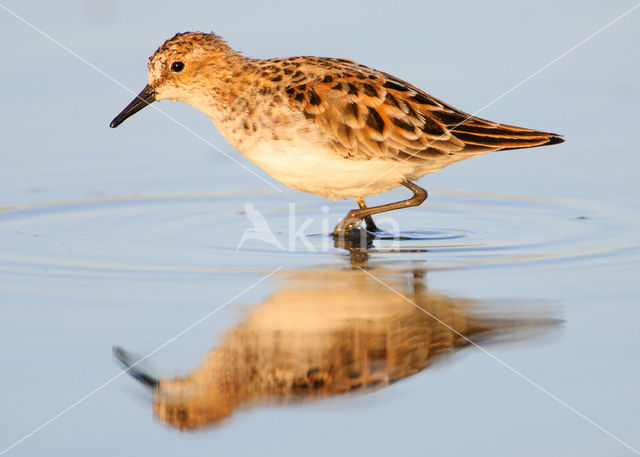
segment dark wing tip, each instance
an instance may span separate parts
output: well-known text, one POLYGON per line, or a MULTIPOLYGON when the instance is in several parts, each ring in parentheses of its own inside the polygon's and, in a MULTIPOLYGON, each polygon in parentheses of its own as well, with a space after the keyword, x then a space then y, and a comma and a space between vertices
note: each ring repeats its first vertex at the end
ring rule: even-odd
POLYGON ((562 143, 566 140, 562 137, 562 136, 554 134, 551 135, 554 135, 550 137, 548 141, 545 145, 552 145, 562 143))

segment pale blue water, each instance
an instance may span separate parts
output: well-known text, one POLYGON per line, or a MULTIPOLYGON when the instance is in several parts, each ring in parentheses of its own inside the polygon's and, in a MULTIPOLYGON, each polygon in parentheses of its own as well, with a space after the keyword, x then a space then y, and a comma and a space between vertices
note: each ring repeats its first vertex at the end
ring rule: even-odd
MULTIPOLYGON (((283 188, 281 194, 154 110, 145 110, 114 131, 107 124, 133 97, 125 90, 0 9, 0 28, 5 39, 0 116, 2 144, 0 176, 0 280, 1 452, 120 372, 111 352, 113 344, 144 356, 237 295, 243 294, 152 356, 145 364, 163 376, 186 375, 199 365, 227 331, 272 297, 289 291, 287 277, 351 269, 348 252, 325 246, 323 219, 332 227, 354 203, 329 201, 283 188), (297 228, 308 218, 312 253, 299 243, 293 253, 253 239, 235 249, 251 223, 244 214, 246 202, 262 213, 282 246, 289 247, 289 203, 295 203, 297 228), (261 278, 279 268, 277 273, 244 293, 261 278)), ((481 117, 561 133, 568 141, 559 146, 491 154, 455 165, 419 181, 431 192, 425 205, 393 214, 403 231, 421 239, 403 241, 397 249, 378 241, 365 265, 406 292, 411 271, 425 271, 428 291, 475 304, 490 317, 516 319, 534 315, 563 321, 540 334, 486 341, 486 350, 633 447, 640 449, 640 384, 638 192, 640 156, 635 139, 640 101, 638 51, 640 8, 483 111, 481 117)), ((166 37, 186 29, 214 30, 251 56, 311 54, 347 57, 392 73, 468 112, 477 110, 633 6, 634 2, 597 3, 544 1, 529 5, 498 2, 323 3, 309 7, 289 1, 263 4, 180 2, 115 2, 94 0, 43 4, 13 1, 2 3, 137 93, 146 84, 145 60, 166 37)), ((292 405, 249 408, 233 414, 229 420, 193 433, 177 431, 153 418, 151 396, 129 376, 121 376, 12 449, 6 455, 112 455, 116 454, 319 455, 634 455, 632 451, 478 349, 464 348, 421 372, 375 392, 292 405)), ((225 143, 205 116, 185 105, 164 103, 158 106, 264 178, 268 178, 225 143)), ((370 204, 404 196, 400 191, 372 198, 370 204)))

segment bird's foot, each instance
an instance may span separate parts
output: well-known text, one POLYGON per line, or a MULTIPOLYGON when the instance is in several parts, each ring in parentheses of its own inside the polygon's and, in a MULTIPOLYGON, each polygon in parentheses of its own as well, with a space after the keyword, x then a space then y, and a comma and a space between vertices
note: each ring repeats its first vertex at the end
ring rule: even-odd
MULTIPOLYGON (((371 240, 376 237, 368 231, 369 227, 368 225, 366 229, 361 226, 362 217, 357 216, 357 210, 351 210, 347 215, 335 228, 333 234, 335 245, 336 247, 350 249, 356 248, 365 249, 371 246, 371 240)), ((377 229, 374 224, 374 230, 378 230, 377 229)))
POLYGON ((361 250, 365 251, 369 248, 373 246, 373 240, 375 239, 375 235, 373 235, 362 227, 360 226, 356 226, 346 233, 334 234, 334 247, 342 249, 346 249, 350 251, 355 250, 361 250))
POLYGON ((357 228, 359 229, 362 218, 361 216, 358 216, 358 210, 350 210, 348 214, 337 224, 333 232, 334 238, 339 237, 345 237, 353 230, 357 228))

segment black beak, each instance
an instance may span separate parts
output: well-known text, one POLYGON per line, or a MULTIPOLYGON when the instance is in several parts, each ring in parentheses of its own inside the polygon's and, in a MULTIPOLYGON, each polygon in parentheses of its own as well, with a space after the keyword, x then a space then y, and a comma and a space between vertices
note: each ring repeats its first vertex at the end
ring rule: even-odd
POLYGON ((155 378, 135 366, 137 362, 134 362, 134 357, 122 348, 114 345, 113 349, 113 353, 116 359, 127 371, 130 375, 142 383, 145 387, 153 389, 158 387, 159 381, 155 378))
POLYGON ((151 103, 155 101, 155 92, 153 86, 147 85, 133 101, 119 114, 111 121, 110 126, 111 128, 115 128, 123 122, 129 117, 136 113, 151 103))

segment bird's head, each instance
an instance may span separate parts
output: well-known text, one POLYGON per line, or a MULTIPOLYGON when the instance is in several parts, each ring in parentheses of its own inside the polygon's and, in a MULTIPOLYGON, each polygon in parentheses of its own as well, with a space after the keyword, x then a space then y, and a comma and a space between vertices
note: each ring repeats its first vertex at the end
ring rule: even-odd
POLYGON ((230 79, 229 60, 238 55, 219 37, 213 33, 187 32, 176 35, 168 40, 149 58, 148 67, 148 84, 124 110, 111 121, 110 127, 115 128, 128 118, 153 102, 168 99, 174 101, 181 101, 192 104, 197 104, 197 98, 208 91, 214 91, 230 79))

